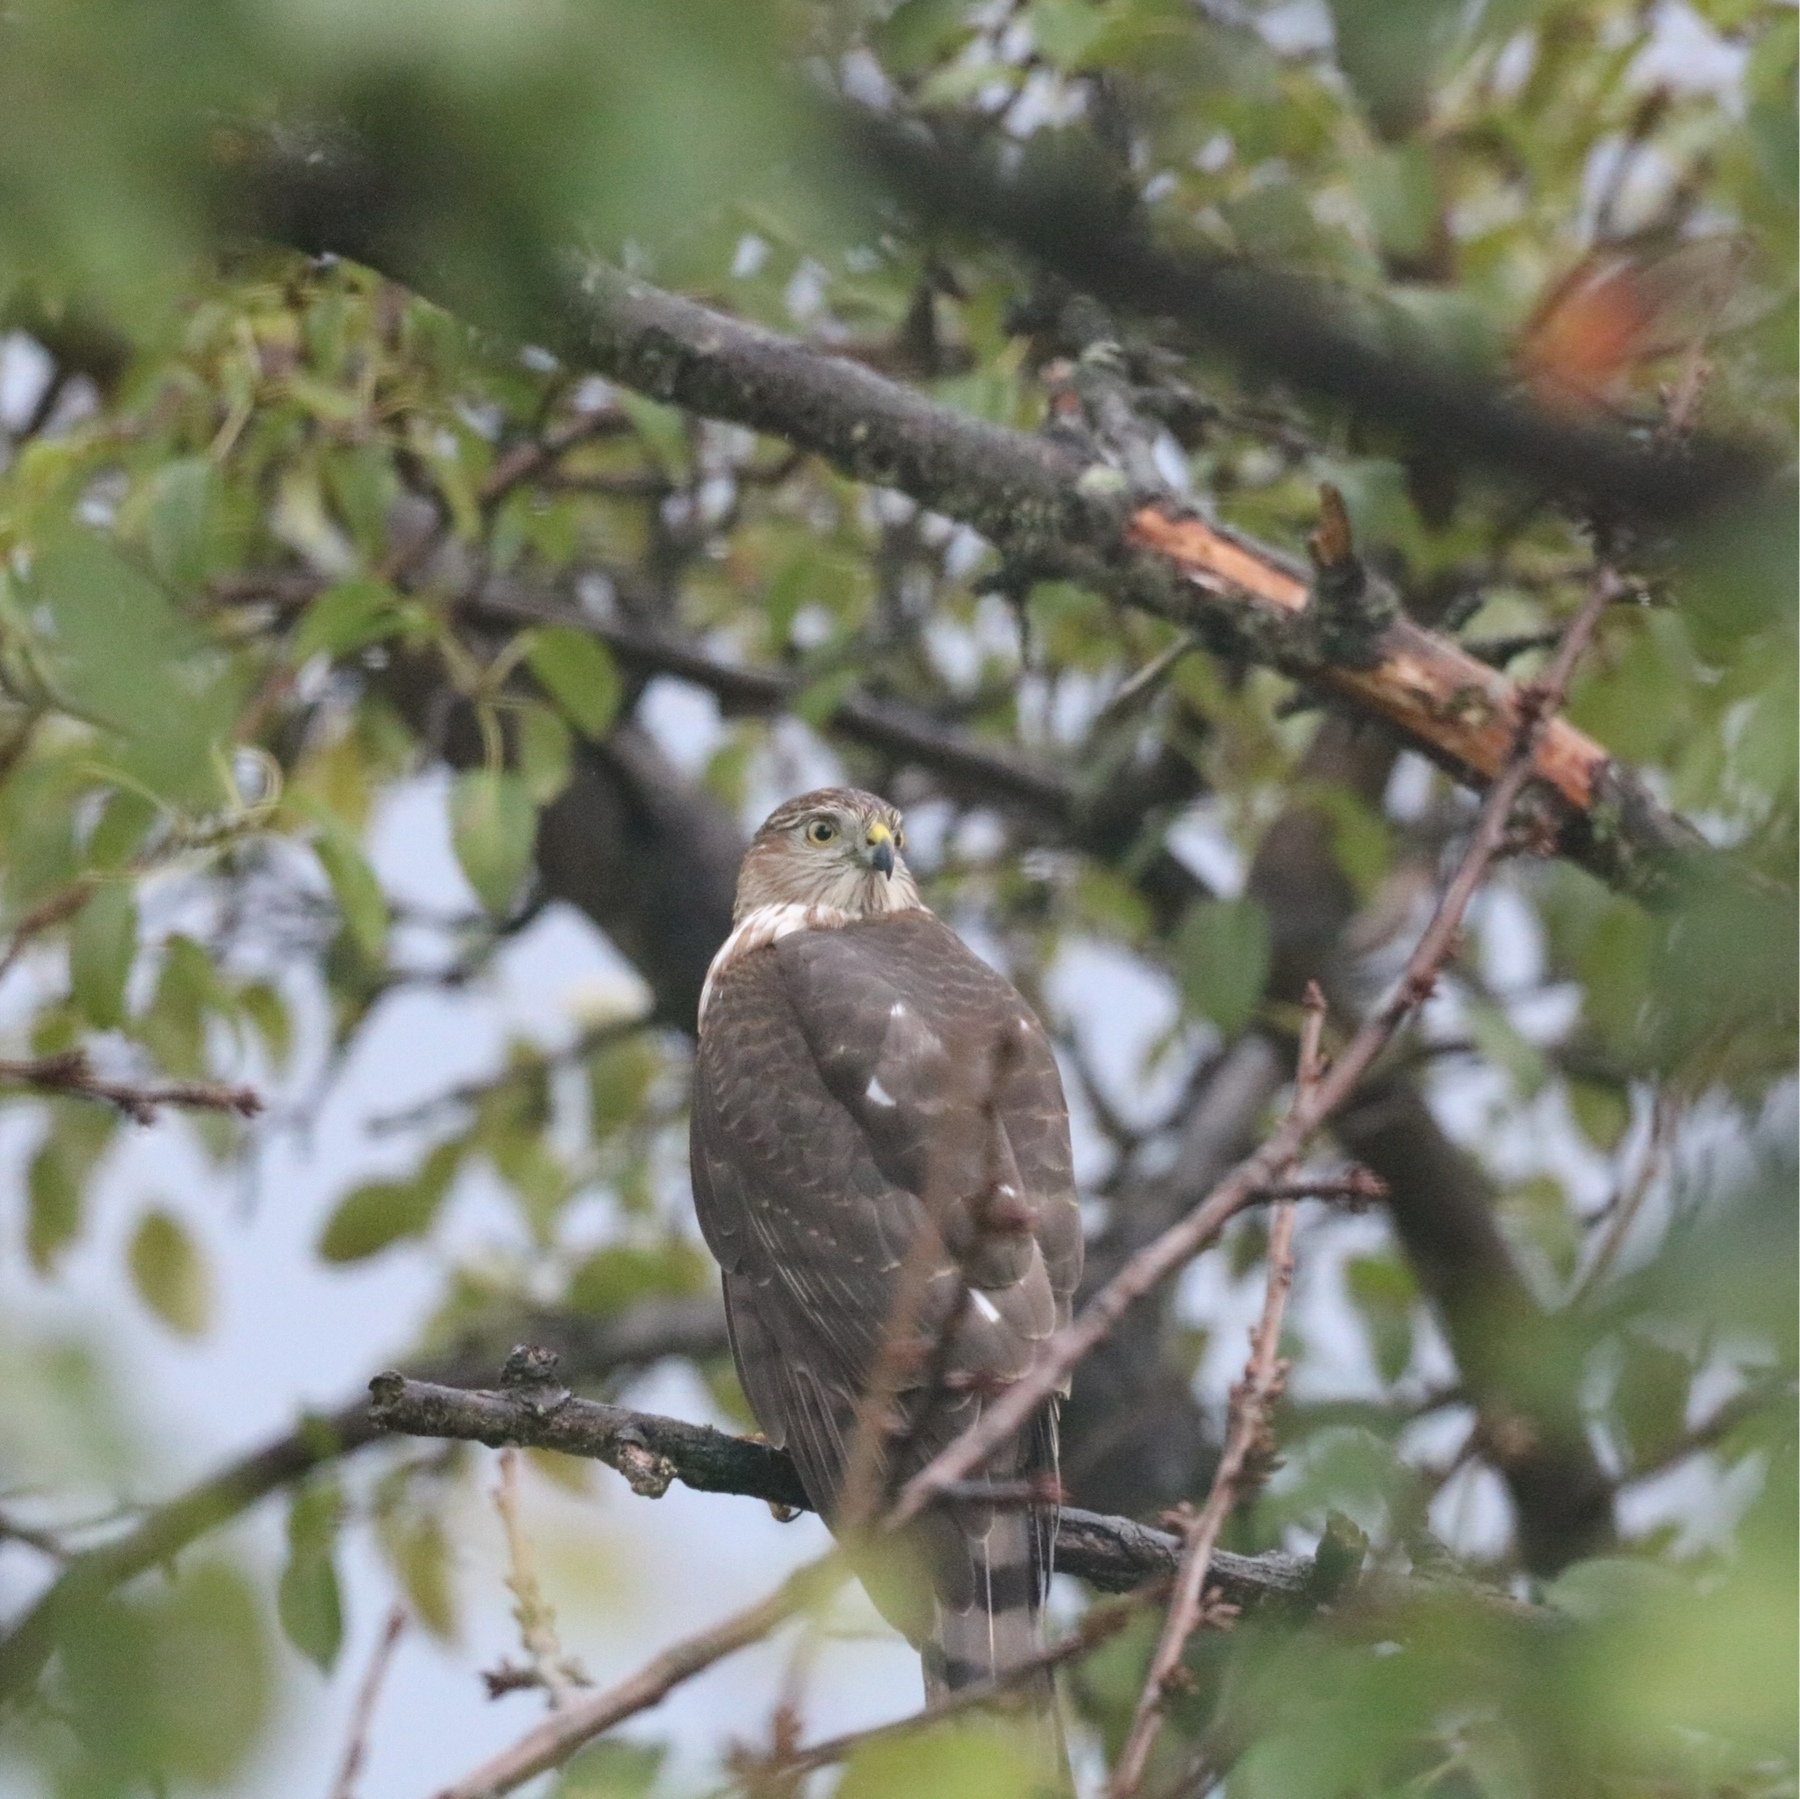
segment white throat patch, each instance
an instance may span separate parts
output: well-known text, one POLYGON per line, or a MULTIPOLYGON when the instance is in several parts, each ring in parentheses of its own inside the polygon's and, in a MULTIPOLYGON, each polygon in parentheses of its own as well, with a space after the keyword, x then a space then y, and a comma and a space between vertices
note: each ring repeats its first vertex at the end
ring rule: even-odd
POLYGON ((702 1024, 717 980, 734 961, 797 931, 812 929, 837 929, 853 921, 851 913, 831 905, 785 902, 756 907, 737 923, 709 966, 699 1005, 699 1019, 702 1024))

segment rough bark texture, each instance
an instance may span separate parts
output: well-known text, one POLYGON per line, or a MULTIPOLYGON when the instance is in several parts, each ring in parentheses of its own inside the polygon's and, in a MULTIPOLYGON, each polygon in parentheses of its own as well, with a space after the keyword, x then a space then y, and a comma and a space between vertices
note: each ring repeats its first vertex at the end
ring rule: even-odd
MULTIPOLYGON (((1398 620, 1387 624, 1356 657, 1321 639, 1316 609, 1293 603, 1311 589, 1282 554, 1171 511, 1166 500, 1138 505, 1116 468, 1085 460, 1068 445, 975 420, 863 367, 651 286, 589 257, 528 245, 518 259, 514 328, 527 328, 575 366, 609 376, 660 400, 774 435, 826 458, 852 478, 902 491, 932 509, 974 526, 1024 569, 1063 574, 1196 630, 1215 650, 1329 682, 1467 780, 1490 779, 1517 696, 1509 684, 1448 641, 1398 620)), ((418 255, 408 228, 407 181, 423 171, 385 169, 360 156, 354 144, 312 136, 274 139, 252 158, 232 197, 236 223, 307 251, 349 254, 453 306, 468 296, 418 255)), ((1628 890, 1654 892, 1700 840, 1602 750, 1556 734, 1537 789, 1547 832, 1566 853, 1628 890)))
MULTIPOLYGON (((618 1470, 640 1496, 659 1498, 676 1479, 697 1490, 750 1497, 793 1510, 811 1509, 789 1456, 767 1444, 662 1416, 582 1401, 559 1385, 534 1382, 499 1391, 462 1388, 385 1373, 371 1381, 370 1421, 378 1432, 539 1447, 602 1461, 618 1470)), ((1180 1558, 1180 1537, 1124 1519, 1066 1507, 1060 1513, 1055 1559, 1058 1571, 1075 1575, 1106 1592, 1127 1592, 1172 1574, 1180 1558)), ((1315 1561, 1275 1551, 1252 1557, 1216 1550, 1208 1574, 1230 1603, 1246 1607, 1274 1603, 1308 1609, 1325 1601, 1342 1605, 1360 1590, 1354 1554, 1345 1559, 1334 1538, 1315 1561)), ((1524 1619, 1548 1622, 1554 1614, 1513 1602, 1500 1592, 1466 1582, 1369 1580, 1367 1592, 1420 1597, 1457 1593, 1524 1619)))

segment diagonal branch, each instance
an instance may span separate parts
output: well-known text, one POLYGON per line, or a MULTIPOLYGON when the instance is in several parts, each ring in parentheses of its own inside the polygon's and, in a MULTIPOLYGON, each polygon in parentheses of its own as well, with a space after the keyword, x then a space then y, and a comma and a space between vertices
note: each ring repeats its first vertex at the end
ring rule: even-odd
MULTIPOLYGON (((1345 661, 1325 655, 1317 626, 1319 582, 1280 552, 1180 510, 1165 497, 1134 507, 1114 469, 1083 462, 1064 446, 958 414, 865 369, 588 262, 581 268, 579 314, 565 321, 565 354, 658 398, 771 433, 824 456, 853 477, 906 492, 923 504, 976 527, 1008 555, 1037 570, 1062 573, 1193 631, 1213 650, 1320 682, 1471 784, 1485 787, 1506 765, 1524 716, 1521 688, 1450 641, 1400 616, 1368 617, 1359 653, 1345 661)), ((1699 837, 1657 805, 1642 781, 1576 728, 1559 719, 1534 736, 1535 774, 1543 789, 1548 828, 1563 850, 1618 885, 1652 888, 1674 854, 1699 847, 1699 837)))
MULTIPOLYGON (((1266 1473, 1270 1413, 1281 1391, 1286 1367, 1278 1355, 1281 1326, 1294 1275, 1294 1207, 1292 1201, 1277 1204, 1270 1222, 1265 1299, 1242 1382, 1232 1391, 1230 1422, 1224 1447, 1205 1503, 1189 1524, 1171 1600, 1125 1743, 1114 1768, 1111 1792, 1115 1799, 1129 1799, 1140 1787, 1146 1763, 1162 1724, 1162 1699, 1182 1660, 1188 1640, 1206 1612, 1206 1583, 1220 1532, 1238 1502, 1259 1452, 1266 1473)), ((1311 1102, 1322 1072, 1320 1047, 1326 1008, 1323 994, 1315 982, 1307 988, 1297 1074, 1296 1105, 1311 1102)))
MULTIPOLYGON (((1499 776, 1523 718, 1521 689, 1450 642, 1399 617, 1365 616, 1357 655, 1325 655, 1314 599, 1327 591, 1280 552, 1182 513, 1165 497, 1136 505, 1118 471, 1058 443, 961 414, 865 367, 663 291, 584 255, 547 252, 529 284, 539 337, 574 366, 603 374, 660 400, 769 434, 826 459, 852 478, 901 491, 927 507, 971 525, 1024 569, 1065 575, 1195 632, 1213 650, 1323 683, 1473 785, 1484 786, 1499 776)), ((243 170, 256 229, 303 250, 351 255, 454 306, 461 296, 452 279, 420 258, 417 237, 383 207, 393 188, 350 141, 300 133, 267 142, 243 170)), ((1598 744, 1563 723, 1532 733, 1547 830, 1561 849, 1621 887, 1654 890, 1673 859, 1701 842, 1598 744)))
POLYGON ((1067 1328, 1050 1341, 1033 1370, 996 1399, 976 1423, 906 1484, 889 1518, 896 1525, 924 1510, 944 1484, 964 1478, 1001 1444, 1022 1428, 1035 1409, 1109 1333, 1130 1308, 1214 1240, 1227 1222, 1282 1173, 1317 1128, 1344 1104, 1403 1022, 1423 1003, 1456 939, 1466 907, 1503 842, 1513 806, 1531 779, 1542 726, 1562 702, 1576 659, 1620 585, 1611 568, 1601 568, 1541 680, 1522 704, 1523 722, 1512 760, 1490 788, 1466 850, 1390 999, 1367 1020, 1311 1095, 1300 1095, 1283 1124, 1213 1190, 1199 1206, 1131 1257, 1067 1328))
POLYGON ((671 1690, 738 1650, 761 1640, 798 1612, 823 1600, 848 1574, 835 1551, 797 1570, 761 1601, 670 1647, 616 1686, 562 1709, 469 1775, 438 1792, 433 1799, 496 1799, 566 1760, 587 1742, 627 1718, 657 1705, 671 1690))
POLYGON ((924 122, 850 104, 839 111, 844 134, 878 175, 937 225, 973 227, 1007 241, 1093 298, 1139 317, 1174 321, 1189 339, 1216 343, 1307 392, 1346 402, 1361 415, 1395 425, 1433 454, 1448 452, 1613 510, 1658 519, 1692 515, 1732 497, 1754 476, 1758 457, 1749 445, 1710 438, 1672 456, 1609 425, 1549 413, 1508 393, 1492 375, 1430 351, 1414 337, 1399 339, 1369 329, 1365 310, 1317 279, 1150 237, 1133 182, 1090 137, 1082 158, 1066 142, 1050 176, 1005 137, 974 151, 955 143, 955 133, 966 121, 946 116, 939 136, 924 122))

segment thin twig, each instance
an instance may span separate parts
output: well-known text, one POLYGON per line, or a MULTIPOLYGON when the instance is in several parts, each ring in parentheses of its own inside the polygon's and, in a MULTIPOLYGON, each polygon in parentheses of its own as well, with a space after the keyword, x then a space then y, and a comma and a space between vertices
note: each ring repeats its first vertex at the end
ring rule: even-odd
POLYGON ((1085 1656, 1116 1636, 1129 1622, 1141 1604, 1158 1591, 1152 1587, 1119 1600, 1091 1606, 1075 1629, 1030 1657, 1007 1668, 999 1677, 958 1689, 932 1701, 915 1714, 825 1740, 782 1757, 769 1757, 751 1771, 754 1778, 791 1780, 842 1761, 870 1743, 909 1735, 970 1711, 1004 1704, 1037 1674, 1085 1656))
POLYGON ((1222 1227, 1287 1167, 1319 1125, 1346 1101, 1400 1026, 1427 998, 1459 932, 1466 907, 1503 841, 1510 811, 1533 774, 1533 756, 1545 724, 1561 704, 1576 659, 1622 583, 1609 566, 1601 569, 1539 682, 1520 690, 1521 725, 1513 753, 1489 789, 1462 859, 1393 994, 1362 1026, 1308 1101, 1298 1103, 1265 1143, 1216 1185, 1201 1204, 1131 1257, 1073 1321, 1045 1346, 1032 1370, 989 1404, 980 1419, 905 1484, 890 1519, 896 1525, 920 1513, 944 1484, 967 1477, 996 1447, 1016 1433, 1048 1394, 1058 1389, 1084 1357, 1111 1332, 1129 1309, 1216 1238, 1222 1227))
POLYGON ((260 1095, 249 1086, 201 1081, 137 1083, 105 1078, 94 1070, 85 1052, 78 1049, 31 1059, 0 1059, 0 1086, 11 1085, 109 1103, 138 1123, 152 1123, 160 1107, 167 1106, 229 1112, 248 1119, 264 1106, 260 1095))
POLYGON ((65 1561, 72 1553, 54 1533, 21 1523, 0 1513, 0 1544, 10 1541, 23 1544, 54 1560, 65 1561))
POLYGON ((399 1641, 407 1626, 408 1615, 403 1605, 395 1604, 390 1610, 353 1705, 345 1750, 337 1777, 331 1789, 331 1799, 354 1799, 356 1783, 366 1759, 371 1728, 379 1697, 399 1641))
POLYGON ((595 1025, 562 1049, 543 1051, 509 1064, 492 1075, 451 1087, 398 1111, 380 1114, 366 1121, 362 1129, 376 1136, 412 1129, 451 1107, 475 1104, 515 1084, 580 1064, 600 1051, 632 1037, 649 1028, 652 1021, 647 1015, 636 1015, 595 1025))
MULTIPOLYGON (((1280 1330, 1293 1277, 1294 1201, 1280 1201, 1271 1214, 1265 1299, 1243 1379, 1232 1391, 1226 1442, 1206 1500, 1187 1528, 1182 1558, 1160 1639, 1152 1656, 1127 1739, 1116 1762, 1111 1787, 1113 1799, 1129 1799, 1140 1787, 1149 1755, 1162 1726, 1162 1699, 1183 1658, 1188 1640, 1207 1612, 1206 1580, 1220 1532, 1238 1502, 1254 1461, 1267 1461, 1269 1414, 1284 1384, 1285 1366, 1278 1354, 1280 1330)), ((1317 982, 1307 984, 1296 1085, 1296 1108, 1313 1100, 1323 1072, 1320 1049, 1326 1006, 1317 982)))
POLYGON ((555 1609, 541 1589, 520 1515, 519 1451, 510 1445, 499 1452, 499 1481, 493 1497, 506 1537, 508 1553, 507 1586, 514 1596, 514 1616, 529 1664, 525 1673, 499 1685, 489 1676, 490 1698, 510 1687, 533 1685, 544 1688, 552 1711, 565 1707, 574 1688, 593 1685, 580 1665, 565 1654, 557 1634, 555 1609))
POLYGON ((589 1741, 625 1719, 654 1707, 673 1689, 734 1652, 764 1638, 790 1617, 828 1596, 847 1577, 848 1569, 835 1551, 800 1568, 763 1600, 668 1648, 616 1686, 555 1713, 508 1748, 459 1781, 438 1791, 434 1799, 496 1799, 567 1759, 589 1741))
POLYGON ((4 979, 36 936, 80 911, 93 894, 97 883, 92 876, 84 876, 55 891, 26 911, 15 927, 0 958, 0 981, 4 979))
POLYGON ((1670 1150, 1681 1115, 1665 1089, 1658 1089, 1653 1100, 1648 1136, 1641 1158, 1631 1178, 1617 1190, 1604 1211, 1605 1228, 1593 1256, 1576 1280, 1564 1307, 1572 1311, 1585 1304, 1610 1270, 1631 1231, 1670 1150))
POLYGON ((1254 1200, 1285 1204, 1308 1198, 1345 1204, 1353 1209, 1365 1206, 1388 1196, 1388 1185, 1380 1176, 1365 1168, 1355 1167, 1339 1175, 1300 1176, 1268 1183, 1251 1196, 1254 1200))

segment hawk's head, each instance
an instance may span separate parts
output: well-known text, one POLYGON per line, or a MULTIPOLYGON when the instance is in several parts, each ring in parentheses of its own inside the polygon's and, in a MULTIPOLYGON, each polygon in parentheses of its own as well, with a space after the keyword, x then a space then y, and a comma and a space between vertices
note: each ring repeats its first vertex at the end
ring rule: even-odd
POLYGON ((740 921, 760 907, 785 904, 826 905, 860 919, 922 905, 916 884, 900 855, 905 843, 902 819, 897 809, 875 795, 849 788, 826 788, 786 801, 769 816, 754 837, 740 872, 733 917, 740 921))

